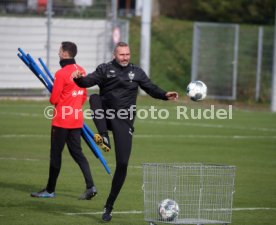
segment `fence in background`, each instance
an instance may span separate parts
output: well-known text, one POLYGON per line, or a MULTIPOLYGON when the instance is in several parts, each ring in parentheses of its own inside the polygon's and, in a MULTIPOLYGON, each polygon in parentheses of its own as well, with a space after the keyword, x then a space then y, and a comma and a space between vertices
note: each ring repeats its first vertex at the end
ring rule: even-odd
POLYGON ((74 41, 78 46, 78 54, 76 58, 77 63, 83 66, 88 72, 92 72, 98 64, 108 61, 112 58, 112 49, 114 45, 114 27, 116 27, 116 41, 128 41, 129 26, 128 21, 122 20, 117 20, 115 25, 110 16, 111 12, 110 1, 94 1, 96 0, 80 1, 73 0, 62 1, 54 0, 52 7, 52 17, 47 16, 47 4, 42 7, 41 4, 48 1, 23 1, 13 0, 11 1, 1 1, 0 6, 0 49, 1 53, 0 58, 0 66, 2 69, 0 76, 0 95, 23 95, 44 94, 44 89, 41 85, 29 72, 25 65, 21 62, 17 56, 17 50, 20 46, 25 52, 29 53, 35 58, 41 57, 53 74, 60 67, 59 64, 58 50, 62 41, 74 41), (86 3, 86 5, 80 5, 81 2, 86 3))
POLYGON ((192 80, 198 79, 206 82, 208 89, 208 96, 217 99, 248 99, 260 101, 266 101, 270 99, 271 89, 272 70, 273 60, 273 40, 274 34, 273 27, 241 26, 234 24, 196 23, 194 25, 193 49, 192 80))
POLYGON ((204 81, 208 87, 208 96, 219 99, 236 99, 236 93, 238 52, 239 30, 239 26, 233 24, 221 25, 213 23, 195 23, 194 28, 193 54, 192 75, 192 80, 196 80, 196 79, 204 81))
MULTIPOLYGON (((89 18, 93 17, 94 18, 106 18, 110 12, 110 0, 52 0, 52 15, 55 17, 70 17, 89 18)), ((48 0, 1 0, 0 5, 0 16, 12 16, 16 15, 25 16, 39 16, 44 17, 47 11, 47 4, 48 0)))

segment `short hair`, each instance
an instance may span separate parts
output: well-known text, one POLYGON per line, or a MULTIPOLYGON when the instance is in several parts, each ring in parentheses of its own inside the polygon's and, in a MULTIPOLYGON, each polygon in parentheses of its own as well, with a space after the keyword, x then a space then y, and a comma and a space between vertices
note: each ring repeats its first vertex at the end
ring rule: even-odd
POLYGON ((113 53, 114 52, 115 53, 118 47, 128 47, 129 45, 125 42, 119 42, 115 45, 113 53))
POLYGON ((67 51, 70 57, 74 58, 77 54, 77 47, 75 43, 67 41, 65 41, 61 43, 61 47, 63 51, 67 51))

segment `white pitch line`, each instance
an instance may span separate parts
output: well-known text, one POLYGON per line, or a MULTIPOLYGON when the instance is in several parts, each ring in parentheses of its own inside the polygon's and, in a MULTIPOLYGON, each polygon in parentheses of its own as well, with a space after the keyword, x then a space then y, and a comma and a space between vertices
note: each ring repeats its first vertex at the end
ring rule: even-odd
POLYGON ((166 135, 168 134, 160 135, 157 134, 153 135, 149 135, 137 134, 133 136, 137 138, 207 138, 217 138, 228 139, 226 138, 235 139, 275 139, 276 137, 276 136, 255 136, 231 135, 228 136, 224 135, 166 135))
MULTIPOLYGON (((0 157, 0 160, 4 160, 17 161, 35 161, 33 162, 40 161, 46 161, 42 159, 28 158, 23 158, 7 157, 0 157)), ((134 165, 129 165, 128 168, 135 169, 142 169, 142 166, 134 165)), ((114 167, 117 165, 113 164, 109 164, 110 167, 114 167)))
POLYGON ((0 157, 0 160, 5 160, 20 161, 41 161, 38 159, 24 158, 20 158, 10 157, 0 157))
POLYGON ((276 210, 276 208, 271 208, 261 207, 259 208, 234 208, 231 210, 236 211, 251 211, 266 210, 276 210))
MULTIPOLYGON (((270 136, 258 135, 260 136, 254 135, 187 135, 159 134, 134 134, 134 138, 202 138, 209 139, 207 138, 213 139, 211 138, 232 139, 276 139, 276 136, 270 136)), ((49 135, 39 134, 2 134, 4 135, 0 135, 0 138, 40 138, 49 137, 49 135)))
MULTIPOLYGON (((250 211, 265 210, 276 210, 276 208, 269 208, 262 207, 258 208, 232 208, 232 211, 250 211)), ((230 208, 226 208, 214 209, 210 208, 212 209, 201 209, 204 211, 231 211, 231 209, 230 208)))
MULTIPOLYGON (((112 211, 112 214, 142 214, 143 212, 144 211, 139 211, 133 210, 131 211, 112 211)), ((99 215, 103 213, 104 212, 84 212, 82 213, 64 213, 62 214, 69 215, 99 215)))
MULTIPOLYGON (((144 167, 140 166, 136 165, 137 166, 133 165, 129 165, 128 168, 137 169, 141 169, 144 167)), ((114 167, 117 165, 113 164, 109 164, 110 167, 114 167)))
MULTIPOLYGON (((185 120, 171 121, 165 121, 155 120, 153 121, 149 120, 145 120, 137 119, 137 122, 140 123, 148 123, 169 125, 186 126, 201 127, 210 128, 214 128, 225 129, 225 128, 229 129, 248 130, 256 131, 271 132, 275 132, 276 130, 276 128, 255 127, 235 126, 229 126, 217 124, 196 123, 186 122, 185 120)), ((0 112, 0 114, 5 115, 12 115, 26 117, 43 117, 43 113, 39 114, 35 113, 25 113, 7 112, 0 112)))
POLYGON ((255 127, 236 126, 230 126, 218 124, 197 123, 186 122, 185 120, 179 120, 178 122, 174 121, 163 121, 157 120, 153 121, 147 120, 138 120, 137 118, 137 122, 144 123, 151 123, 157 125, 159 124, 164 125, 186 126, 190 126, 199 127, 209 128, 230 129, 247 130, 260 131, 271 132, 275 132, 276 130, 276 128, 255 127))
POLYGON ((42 134, 2 134, 4 135, 0 135, 0 138, 28 138, 43 137, 50 137, 50 135, 42 134))
POLYGON ((30 117, 43 117, 43 113, 39 114, 35 113, 22 113, 8 112, 0 112, 1 115, 10 115, 8 116, 12 115, 15 116, 30 117))
MULTIPOLYGON (((276 208, 269 208, 262 207, 258 208, 232 208, 233 211, 251 211, 268 210, 276 210, 276 208)), ((104 212, 83 212, 81 213, 62 213, 62 214, 71 216, 78 215, 100 215, 104 212)), ((117 211, 111 212, 114 214, 141 214, 145 212, 143 211, 132 210, 130 211, 117 211)))

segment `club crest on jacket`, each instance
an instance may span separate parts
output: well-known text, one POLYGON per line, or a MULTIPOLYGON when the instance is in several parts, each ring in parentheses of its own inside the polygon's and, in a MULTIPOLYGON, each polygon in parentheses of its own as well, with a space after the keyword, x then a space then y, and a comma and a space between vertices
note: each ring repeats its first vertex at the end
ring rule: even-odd
POLYGON ((130 80, 131 83, 133 79, 134 79, 135 75, 131 70, 128 74, 128 76, 130 80))

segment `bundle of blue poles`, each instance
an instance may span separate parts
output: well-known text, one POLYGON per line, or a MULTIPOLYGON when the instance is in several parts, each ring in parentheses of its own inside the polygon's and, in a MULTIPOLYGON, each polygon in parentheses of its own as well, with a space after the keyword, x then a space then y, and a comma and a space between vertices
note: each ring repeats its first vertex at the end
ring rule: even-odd
MULTIPOLYGON (((41 58, 38 58, 39 61, 43 69, 44 70, 41 69, 29 53, 27 54, 20 48, 18 48, 19 53, 17 55, 42 83, 47 89, 51 94, 52 90, 54 79, 49 70, 41 58)), ((87 144, 88 146, 94 154, 96 158, 98 158, 104 167, 107 173, 111 175, 111 172, 108 166, 106 161, 101 153, 101 152, 97 144, 95 143, 94 138, 94 134, 90 128, 84 123, 83 127, 81 129, 81 135, 87 144)))

